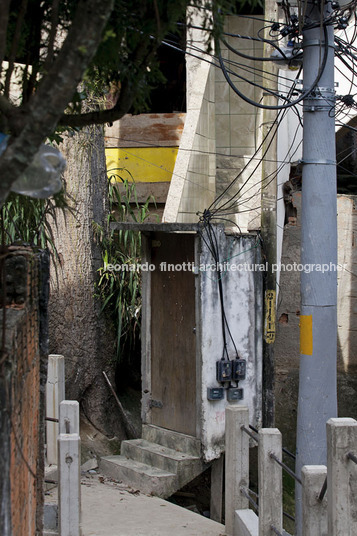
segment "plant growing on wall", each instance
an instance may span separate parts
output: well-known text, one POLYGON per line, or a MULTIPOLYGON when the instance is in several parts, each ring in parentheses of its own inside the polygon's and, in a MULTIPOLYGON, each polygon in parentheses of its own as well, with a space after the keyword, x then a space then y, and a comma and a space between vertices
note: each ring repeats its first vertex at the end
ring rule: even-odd
POLYGON ((141 308, 142 304, 141 293, 141 273, 139 266, 141 259, 141 232, 131 230, 116 230, 110 229, 110 223, 115 222, 133 221, 139 223, 145 222, 149 215, 149 203, 153 203, 153 198, 149 197, 144 203, 140 204, 137 196, 135 182, 121 179, 124 186, 124 193, 120 193, 117 183, 112 182, 113 176, 108 181, 109 210, 107 231, 95 222, 93 224, 96 235, 99 239, 101 244, 103 265, 99 271, 100 276, 97 287, 97 294, 102 301, 102 310, 106 312, 115 327, 116 333, 116 353, 118 361, 122 363, 125 353, 126 359, 130 361, 130 355, 135 351, 135 347, 140 335, 141 308), (108 269, 109 264, 117 269, 108 269))

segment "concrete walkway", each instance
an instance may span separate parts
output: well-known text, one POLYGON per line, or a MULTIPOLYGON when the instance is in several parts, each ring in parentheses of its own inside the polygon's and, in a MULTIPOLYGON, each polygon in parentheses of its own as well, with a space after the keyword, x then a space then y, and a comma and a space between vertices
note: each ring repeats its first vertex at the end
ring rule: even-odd
MULTIPOLYGON (((100 475, 91 475, 82 477, 81 493, 82 497, 82 536, 224 536, 225 532, 224 526, 200 515, 156 497, 145 495, 100 475)), ((53 489, 45 498, 46 502, 56 502, 57 489, 53 489)))

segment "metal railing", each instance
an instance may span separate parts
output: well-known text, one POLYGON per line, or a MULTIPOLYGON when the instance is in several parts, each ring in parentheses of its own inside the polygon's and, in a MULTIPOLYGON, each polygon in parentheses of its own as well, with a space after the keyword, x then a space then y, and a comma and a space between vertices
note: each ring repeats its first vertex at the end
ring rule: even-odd
POLYGON ((282 447, 282 440, 280 430, 263 428, 258 430, 249 425, 249 415, 247 407, 236 407, 226 408, 226 532, 228 536, 237 536, 241 534, 265 536, 288 536, 283 527, 283 516, 294 522, 294 517, 283 511, 282 489, 282 475, 283 471, 290 475, 302 488, 302 524, 303 536, 318 536, 325 534, 332 536, 343 534, 357 534, 357 516, 352 514, 356 511, 357 487, 357 457, 354 450, 357 440, 357 422, 353 419, 330 419, 327 423, 327 445, 328 457, 327 466, 309 465, 303 467, 300 474, 296 474, 282 459, 284 453, 294 459, 294 454, 282 447), (252 439, 258 445, 258 494, 249 488, 249 444, 252 439), (352 485, 346 486, 347 481, 352 485))

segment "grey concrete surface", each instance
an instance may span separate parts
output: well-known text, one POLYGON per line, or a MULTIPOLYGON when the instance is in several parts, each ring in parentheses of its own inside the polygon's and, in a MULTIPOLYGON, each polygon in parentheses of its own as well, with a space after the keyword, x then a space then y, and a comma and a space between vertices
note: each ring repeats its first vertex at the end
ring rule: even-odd
MULTIPOLYGON (((129 488, 121 483, 115 482, 100 475, 86 475, 82 480, 81 490, 82 504, 82 514, 81 518, 82 536, 225 536, 224 526, 193 512, 170 503, 162 499, 138 493, 135 489, 129 488)), ((46 502, 56 501, 57 488, 46 493, 46 502)))

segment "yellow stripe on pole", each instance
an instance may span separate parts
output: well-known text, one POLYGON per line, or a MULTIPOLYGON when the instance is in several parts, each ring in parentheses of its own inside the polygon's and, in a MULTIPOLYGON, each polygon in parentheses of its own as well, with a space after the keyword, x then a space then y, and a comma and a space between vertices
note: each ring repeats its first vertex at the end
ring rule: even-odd
POLYGON ((312 315, 300 315, 300 353, 304 355, 313 355, 313 324, 312 315))

